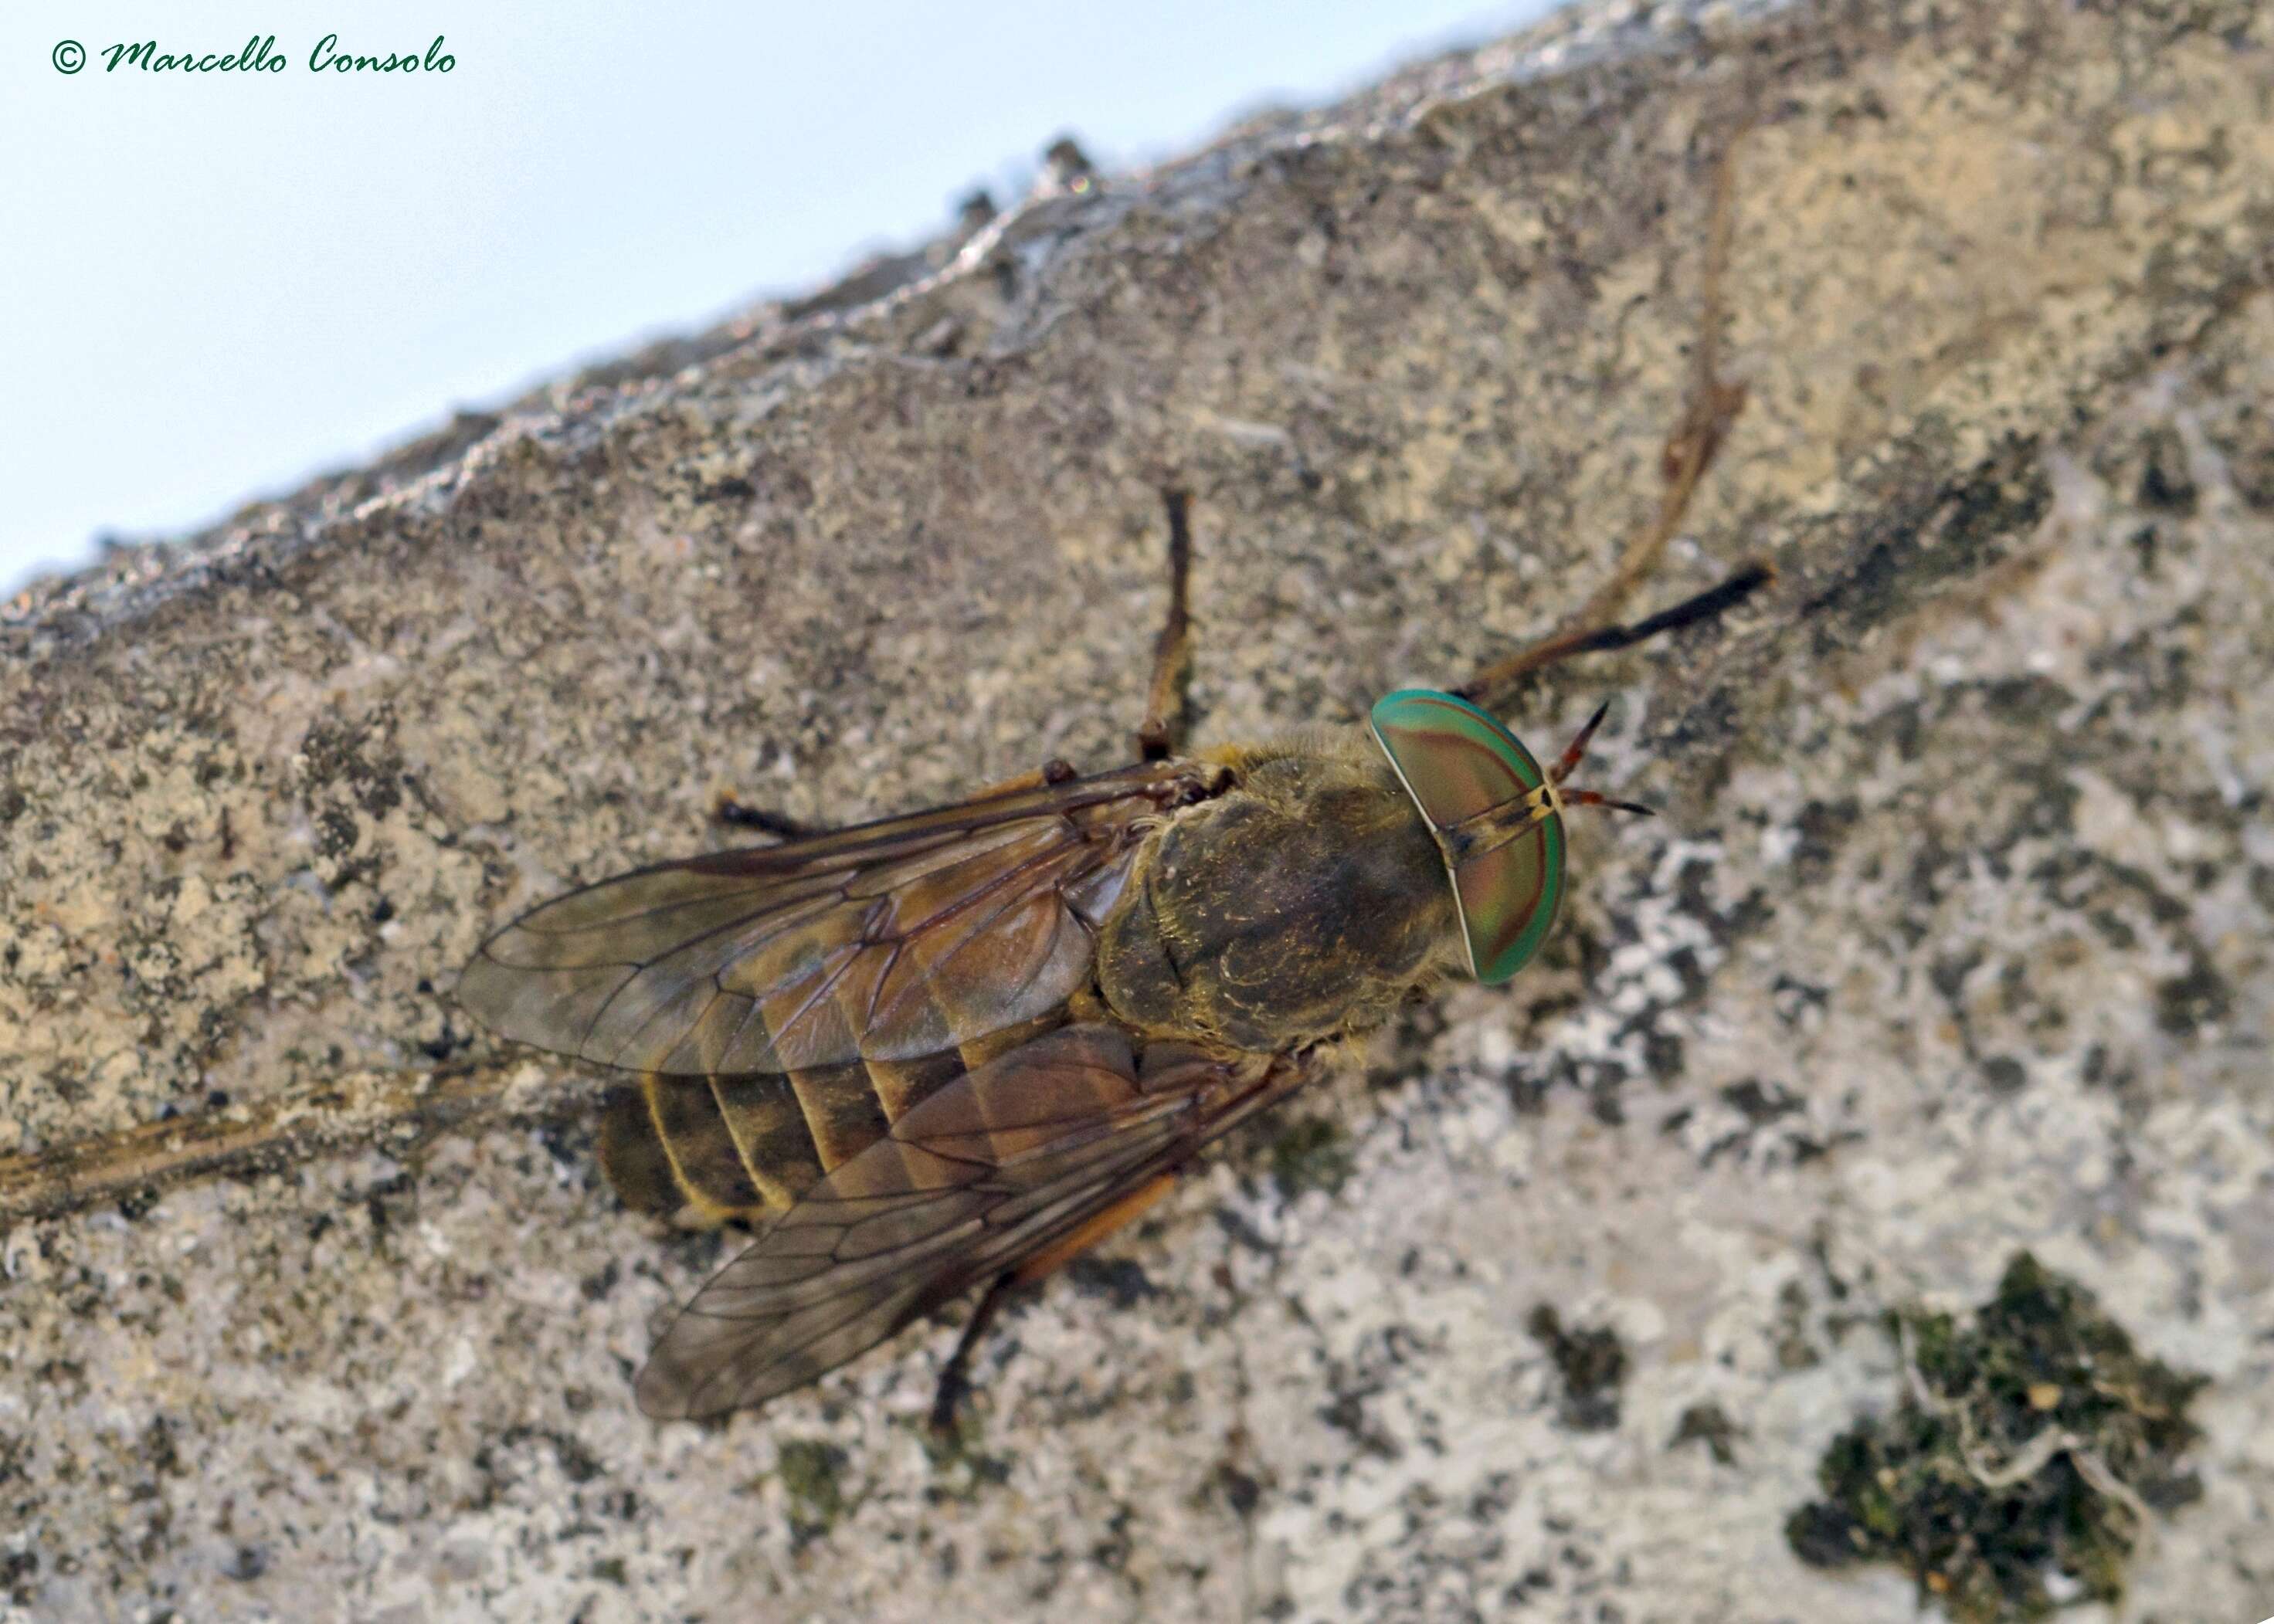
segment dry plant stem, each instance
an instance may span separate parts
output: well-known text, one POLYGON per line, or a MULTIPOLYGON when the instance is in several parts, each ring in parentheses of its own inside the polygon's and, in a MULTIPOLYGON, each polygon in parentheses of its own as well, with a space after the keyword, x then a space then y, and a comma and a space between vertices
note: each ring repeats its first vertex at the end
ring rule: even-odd
POLYGON ((258 1105, 186 1115, 33 1152, 0 1156, 0 1229, 17 1221, 53 1216, 204 1177, 287 1165, 315 1155, 358 1149, 388 1136, 418 1138, 526 1109, 533 1115, 546 1115, 540 1101, 508 1101, 507 1064, 493 1064, 433 1072, 365 1073, 258 1105))
POLYGON ((2014 1486, 2036 1476, 2060 1455, 2067 1454, 2081 1476, 2097 1492, 2122 1505, 2134 1520, 2136 1539, 2143 1553, 2152 1543, 2156 1531, 2146 1503, 2085 1441, 2066 1428, 2047 1426, 1997 1467, 1989 1464, 1969 1417, 1961 1406, 1931 1390, 1917 1364, 1912 1330, 1907 1320, 1897 1318, 1897 1335, 1906 1389, 1917 1407, 1957 1426, 1961 1457, 1968 1471, 1982 1489, 1994 1492, 2014 1486))

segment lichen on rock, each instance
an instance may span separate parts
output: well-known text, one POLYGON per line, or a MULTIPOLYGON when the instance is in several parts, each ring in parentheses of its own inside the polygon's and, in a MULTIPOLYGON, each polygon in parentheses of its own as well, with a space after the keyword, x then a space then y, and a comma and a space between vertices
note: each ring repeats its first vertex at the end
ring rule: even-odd
POLYGON ((1908 1382, 1893 1412, 1857 1422, 1829 1445, 1818 1470, 1824 1497, 1792 1514, 1786 1537, 1803 1560, 1828 1568, 1878 1560, 1895 1562, 1960 1624, 2043 1618, 2080 1596, 2111 1604, 2122 1599, 2126 1563, 2149 1531, 2144 1520, 2200 1499, 2202 1485, 2187 1456, 2202 1434, 2187 1411, 2207 1381, 2142 1356, 2089 1291, 2020 1252, 2010 1261, 1993 1297, 1962 1327, 1954 1315, 1903 1309, 1892 1316, 1908 1382))

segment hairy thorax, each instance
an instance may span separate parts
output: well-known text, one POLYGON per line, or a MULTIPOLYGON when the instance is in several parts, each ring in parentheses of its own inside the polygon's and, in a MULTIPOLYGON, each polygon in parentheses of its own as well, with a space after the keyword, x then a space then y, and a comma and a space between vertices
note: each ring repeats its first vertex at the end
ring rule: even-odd
POLYGON ((1186 1035, 1249 1050, 1279 1050, 1380 1026, 1412 989, 1449 966, 1457 955, 1457 925, 1448 877, 1432 836, 1379 750, 1354 729, 1303 734, 1269 747, 1215 753, 1237 776, 1226 793, 1177 813, 1141 852, 1120 901, 1099 930, 1099 987, 1115 1014, 1152 1034, 1186 1035))

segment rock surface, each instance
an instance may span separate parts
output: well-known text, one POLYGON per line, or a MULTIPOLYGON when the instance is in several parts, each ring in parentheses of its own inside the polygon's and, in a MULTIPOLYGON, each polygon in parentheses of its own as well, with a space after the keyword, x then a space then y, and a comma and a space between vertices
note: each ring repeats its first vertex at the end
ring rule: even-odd
POLYGON ((1066 183, 930 258, 585 376, 167 548, 27 593, 0 628, 0 1618, 47 1619, 1912 1619, 1903 1575, 1803 1567, 1782 1536, 1827 1439, 1899 1390, 1882 1309, 1978 1303, 2020 1247, 2081 1282, 2152 1356, 2204 1376, 2199 1501, 2159 1522, 2131 1574, 2135 1617, 2255 1619, 2274 1609, 2274 21, 2253 4, 1596 7, 1140 177, 1066 183), (1695 337, 1712 162, 1743 124, 1725 344, 1753 397, 1651 601, 1765 555, 1781 584, 1726 626, 1537 684, 1521 728, 1550 736, 1616 699, 1593 778, 1667 814, 1577 836, 1575 903, 1547 959, 1506 989, 1459 989, 1380 1045, 1374 1064, 1246 1137, 1141 1228, 1005 1321, 966 1447, 928 1450, 920 1419, 953 1327, 920 1327, 816 1389, 715 1430, 647 1424, 627 1389, 655 1315, 716 1262, 716 1239, 658 1237, 596 1183, 581 1078, 474 1035, 440 993, 486 927, 563 883, 702 846, 718 788, 841 821, 945 799, 1053 756, 1111 765, 1136 716, 1163 589, 1156 485, 1171 471, 1196 490, 1202 737, 1340 718, 1400 680, 1446 681, 1577 604, 1645 513, 1695 337))

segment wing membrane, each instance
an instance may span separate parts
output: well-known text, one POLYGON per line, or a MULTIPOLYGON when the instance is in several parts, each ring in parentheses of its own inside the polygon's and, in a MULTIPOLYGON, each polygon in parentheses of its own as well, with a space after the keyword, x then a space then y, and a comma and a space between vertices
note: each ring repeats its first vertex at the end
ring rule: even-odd
POLYGON ((670 862, 603 881, 537 907, 489 938, 459 981, 458 1000, 501 1035, 621 1070, 684 1077, 783 1072, 863 1059, 913 1060, 1050 1012, 1088 977, 1094 928, 1118 898, 1132 851, 1129 825, 1189 789, 1188 769, 1162 763, 1015 793, 764 848, 670 862))
POLYGON ((1061 1028, 972 1071, 911 1110, 885 1136, 817 1183, 700 1291, 673 1323, 637 1380, 640 1406, 656 1418, 697 1418, 758 1403, 808 1382, 885 1339, 913 1319, 1035 1252, 1132 1189, 1180 1162, 1232 1123, 1297 1086, 1309 1073, 1300 1059, 1229 1061, 1174 1046, 1156 1046, 1137 1066, 1126 1038, 1106 1026, 1061 1028))

